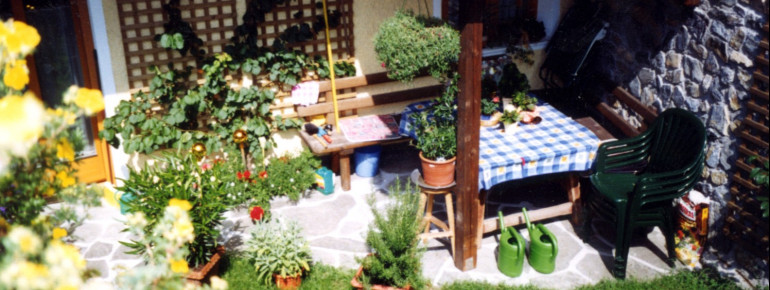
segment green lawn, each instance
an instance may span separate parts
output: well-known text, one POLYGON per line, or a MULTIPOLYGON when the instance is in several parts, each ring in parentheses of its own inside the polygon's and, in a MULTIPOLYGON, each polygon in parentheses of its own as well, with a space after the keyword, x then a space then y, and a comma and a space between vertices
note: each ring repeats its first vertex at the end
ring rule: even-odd
MULTIPOLYGON (((662 277, 648 281, 638 281, 630 279, 624 281, 611 279, 602 281, 594 285, 584 286, 576 289, 741 289, 735 283, 720 277, 709 270, 682 271, 676 274, 662 277)), ((354 275, 355 270, 338 268, 320 264, 316 264, 304 277, 300 289, 352 289, 350 281, 354 275)), ((253 267, 245 258, 229 256, 222 268, 222 278, 228 282, 231 289, 278 289, 273 285, 264 285, 256 280, 253 267)), ((438 287, 434 289, 456 290, 467 289, 527 289, 542 289, 534 286, 513 286, 474 281, 460 281, 438 287)))

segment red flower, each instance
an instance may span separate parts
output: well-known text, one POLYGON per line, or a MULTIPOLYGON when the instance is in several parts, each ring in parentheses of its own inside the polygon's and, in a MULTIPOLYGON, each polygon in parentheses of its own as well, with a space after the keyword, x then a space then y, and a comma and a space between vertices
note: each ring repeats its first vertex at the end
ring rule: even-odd
POLYGON ((264 214, 264 210, 259 206, 256 206, 252 207, 250 212, 250 216, 252 220, 257 221, 261 220, 264 214))
POLYGON ((247 170, 242 172, 237 172, 236 175, 239 180, 244 179, 249 179, 250 177, 250 172, 251 171, 247 170))
POLYGON ((491 100, 495 103, 498 103, 500 101, 499 97, 495 97, 491 100))
POLYGON ((265 170, 261 171, 259 174, 259 177, 263 179, 266 178, 267 178, 268 174, 267 171, 263 171, 265 170))
POLYGON ((208 170, 212 168, 212 165, 208 163, 204 163, 201 165, 201 169, 204 171, 208 170))
POLYGON ((384 69, 386 66, 387 65, 383 62, 382 61, 381 65, 384 69))

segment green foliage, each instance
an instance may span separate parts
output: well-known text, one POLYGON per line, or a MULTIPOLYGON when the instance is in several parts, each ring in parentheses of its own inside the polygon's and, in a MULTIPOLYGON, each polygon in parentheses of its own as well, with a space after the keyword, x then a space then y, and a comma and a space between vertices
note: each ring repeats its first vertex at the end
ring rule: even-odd
POLYGON ((481 101, 481 114, 484 115, 492 115, 497 112, 498 112, 499 104, 499 98, 497 102, 496 102, 492 99, 488 99, 482 98, 481 101))
POLYGON ((611 279, 607 280, 603 280, 594 285, 578 287, 577 289, 640 289, 715 289, 741 289, 737 284, 725 278, 720 277, 718 273, 708 268, 704 268, 703 270, 691 271, 686 270, 680 271, 673 275, 660 277, 650 281, 640 281, 632 279, 620 280, 611 279))
POLYGON ((161 47, 169 49, 182 50, 184 46, 184 40, 183 36, 179 33, 175 33, 173 34, 165 34, 161 35, 160 42, 161 47))
MULTIPOLYGON (((763 217, 767 218, 770 214, 770 206, 767 193, 768 188, 769 178, 768 170, 770 166, 767 158, 764 162, 756 162, 760 164, 753 168, 750 173, 750 177, 756 185, 760 187, 759 193, 765 193, 765 195, 756 195, 756 199, 760 201, 760 208, 762 211, 763 217)), ((754 155, 749 157, 746 161, 748 164, 752 164, 759 160, 759 156, 754 155)))
POLYGON ((459 74, 453 74, 445 90, 440 97, 434 100, 432 106, 428 109, 419 113, 414 122, 415 133, 418 139, 412 141, 412 145, 421 150, 424 157, 433 160, 448 160, 455 156, 457 151, 455 114, 456 108, 455 99, 458 92, 457 82, 459 79, 459 74))
POLYGON ((155 39, 160 41, 161 46, 165 48, 177 50, 184 57, 188 52, 195 57, 199 64, 207 53, 203 48, 203 42, 201 38, 197 36, 190 24, 182 19, 182 14, 180 8, 180 0, 169 0, 167 3, 162 5, 163 10, 168 22, 164 24, 164 34, 160 35, 156 35, 155 39))
POLYGON ((405 82, 409 82, 422 73, 426 72, 435 78, 440 80, 447 76, 457 59, 460 52, 459 33, 449 26, 432 19, 416 16, 412 12, 398 11, 395 15, 387 19, 381 24, 378 32, 374 37, 374 48, 378 58, 388 70, 388 78, 405 82))
MULTIPOLYGON (((313 270, 303 275, 302 284, 299 289, 352 289, 349 282, 355 273, 353 269, 337 268, 322 264, 313 264, 313 270)), ((236 256, 228 256, 225 263, 222 267, 222 278, 228 282, 229 289, 279 289, 274 285, 265 285, 260 281, 254 279, 254 267, 246 257, 236 256)))
POLYGON ((504 110, 502 115, 499 120, 505 124, 512 124, 518 122, 520 119, 519 111, 517 110, 504 110))
MULTIPOLYGON (((150 234, 149 230, 154 228, 163 215, 164 210, 172 198, 188 201, 193 206, 189 213, 194 227, 195 239, 187 246, 190 253, 187 259, 190 265, 195 266, 206 263, 212 254, 212 250, 217 246, 216 240, 220 233, 217 227, 223 219, 222 215, 226 209, 226 204, 222 197, 231 192, 230 183, 218 179, 217 173, 224 171, 222 163, 215 163, 211 170, 202 170, 190 154, 183 157, 172 154, 166 154, 153 165, 147 164, 142 171, 130 170, 129 177, 118 190, 132 195, 133 199, 127 202, 129 213, 143 213, 148 225, 146 234, 150 234)), ((132 253, 144 253, 146 248, 141 242, 136 241, 121 243, 133 249, 132 253)))
POLYGON ((415 185, 408 183, 403 189, 398 181, 395 187, 391 188, 392 202, 383 210, 378 210, 375 205, 375 200, 373 194, 368 200, 375 219, 367 231, 366 244, 374 254, 361 259, 364 271, 362 275, 363 281, 366 285, 376 284, 401 287, 409 285, 417 289, 423 288, 426 283, 421 274, 421 257, 424 249, 418 247, 419 243, 418 234, 421 227, 421 219, 418 214, 419 208, 419 191, 415 185))
POLYGON ((293 158, 286 156, 279 158, 271 158, 267 167, 267 177, 260 182, 260 186, 264 187, 267 192, 269 192, 271 197, 286 195, 291 199, 296 201, 305 190, 311 188, 315 183, 315 170, 320 168, 320 162, 310 151, 306 150, 299 155, 293 158))
POLYGON ((247 243, 247 248, 245 252, 256 272, 258 280, 265 284, 271 284, 273 279, 272 275, 277 274, 281 276, 294 276, 310 269, 310 263, 312 259, 309 243, 302 235, 300 226, 294 221, 282 223, 277 220, 259 222, 252 233, 252 237, 247 243))
POLYGON ((513 95, 512 103, 519 108, 526 110, 533 111, 536 107, 537 102, 538 102, 537 98, 527 95, 526 91, 518 91, 513 95))
POLYGON ((88 207, 98 205, 102 188, 98 186, 88 188, 84 185, 77 182, 75 175, 78 171, 72 166, 76 163, 74 159, 75 153, 83 149, 85 140, 81 129, 77 127, 71 127, 68 118, 74 119, 78 109, 72 104, 64 104, 57 109, 64 114, 70 114, 66 119, 55 115, 44 116, 49 119, 45 124, 40 141, 31 145, 24 156, 10 156, 10 160, 0 176, 0 219, 5 219, 9 224, 29 225, 38 217, 47 205, 47 199, 58 199, 64 202, 62 206, 51 212, 55 225, 60 225, 69 222, 71 227, 75 226, 85 217, 79 217, 75 212, 74 207, 79 206, 88 207))
POLYGON ((517 66, 513 63, 508 63, 503 68, 503 73, 501 78, 498 84, 499 92, 500 97, 514 97, 517 93, 522 92, 527 93, 530 88, 528 80, 526 76, 518 70, 517 66))

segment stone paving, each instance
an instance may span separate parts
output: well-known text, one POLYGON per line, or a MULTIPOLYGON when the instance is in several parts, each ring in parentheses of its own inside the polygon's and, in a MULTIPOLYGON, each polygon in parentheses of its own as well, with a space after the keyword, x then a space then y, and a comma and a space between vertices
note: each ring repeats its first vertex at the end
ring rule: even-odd
MULTIPOLYGON (((326 195, 313 191, 297 202, 292 202, 285 197, 272 201, 272 217, 299 221, 311 245, 314 261, 340 267, 355 268, 359 266, 355 259, 366 255, 368 251, 364 243, 364 237, 368 225, 373 218, 366 199, 373 193, 378 207, 388 202, 387 189, 397 178, 406 181, 410 172, 418 166, 415 152, 407 148, 383 152, 379 174, 372 178, 352 177, 352 190, 344 193, 338 185, 334 194, 326 195), (407 154, 413 154, 416 158, 402 158, 407 154)), ((530 284, 541 287, 561 289, 596 283, 602 279, 611 279, 613 230, 612 225, 597 219, 593 224, 595 234, 586 245, 576 234, 573 226, 567 218, 546 220, 546 225, 557 237, 559 248, 555 271, 550 274, 540 274, 525 263, 523 274, 516 278, 510 278, 498 272, 496 264, 496 251, 499 233, 486 234, 478 251, 477 268, 463 273, 455 267, 450 251, 448 239, 429 240, 423 259, 423 273, 435 286, 457 280, 477 280, 514 285, 530 284)), ((122 232, 122 216, 117 209, 107 206, 90 209, 89 214, 90 218, 72 234, 78 239, 74 244, 80 248, 90 268, 100 270, 102 279, 112 281, 120 270, 141 265, 141 260, 137 256, 125 254, 126 248, 117 242, 130 239, 128 233, 122 232)), ((637 237, 631 248, 627 277, 644 280, 673 272, 665 263, 665 240, 658 228, 644 236, 637 237)), ((230 252, 241 250, 250 235, 250 230, 253 226, 246 208, 237 208, 225 213, 221 240, 230 252)), ((498 209, 508 213, 516 211, 521 207, 536 208, 538 204, 532 201, 511 201, 506 199, 509 195, 490 195, 487 205, 487 217, 492 216, 498 209)), ((437 217, 445 217, 443 199, 439 198, 436 207, 437 217)), ((523 226, 517 226, 518 231, 528 240, 529 235, 523 226)), ((531 189, 522 189, 526 196, 536 196, 526 191, 531 189)))

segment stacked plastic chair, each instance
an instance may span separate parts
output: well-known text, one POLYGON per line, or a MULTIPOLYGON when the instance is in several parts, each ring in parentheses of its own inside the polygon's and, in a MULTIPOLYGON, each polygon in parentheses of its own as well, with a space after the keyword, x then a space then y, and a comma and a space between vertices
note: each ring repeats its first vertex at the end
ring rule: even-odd
POLYGON ((673 199, 680 197, 691 190, 696 181, 700 178, 705 157, 706 134, 703 122, 690 112, 680 109, 668 109, 657 117, 650 128, 636 137, 604 143, 599 148, 594 172, 590 177, 594 193, 588 195, 587 202, 589 215, 586 219, 584 238, 591 237, 591 220, 595 214, 616 224, 615 255, 613 274, 616 278, 625 278, 629 247, 634 229, 638 227, 659 226, 665 235, 669 265, 673 266, 674 256, 674 242, 673 199))

